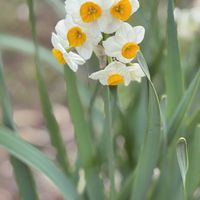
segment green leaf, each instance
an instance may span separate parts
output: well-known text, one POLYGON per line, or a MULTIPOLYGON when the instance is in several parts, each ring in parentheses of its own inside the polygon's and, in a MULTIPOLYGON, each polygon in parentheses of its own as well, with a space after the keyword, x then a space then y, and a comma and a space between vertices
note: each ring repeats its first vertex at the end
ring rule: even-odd
POLYGON ((198 88, 200 83, 200 69, 191 83, 189 87, 185 93, 179 104, 169 122, 168 129, 167 127, 168 142, 170 143, 172 142, 174 138, 178 138, 178 131, 184 119, 185 115, 189 109, 191 105, 193 99, 196 94, 198 88))
POLYGON ((103 191, 99 176, 99 170, 97 166, 96 154, 95 151, 94 146, 91 139, 92 136, 90 131, 89 126, 85 118, 83 109, 81 103, 79 94, 77 89, 76 80, 74 72, 73 73, 67 65, 65 66, 64 67, 64 75, 66 83, 66 89, 68 104, 68 106, 70 113, 71 118, 74 126, 76 138, 76 142, 78 147, 78 151, 81 164, 81 165, 85 171, 86 177, 86 181, 87 185, 86 186, 89 199, 102 200, 104 199, 103 191))
POLYGON ((182 137, 178 140, 176 148, 177 158, 181 174, 184 188, 185 190, 186 177, 189 165, 188 157, 187 144, 186 139, 182 137))
POLYGON ((193 114, 192 112, 192 114, 188 116, 187 125, 187 127, 188 131, 192 131, 193 133, 193 131, 196 127, 196 123, 197 125, 199 121, 200 123, 200 108, 196 110, 195 110, 193 114))
POLYGON ((188 197, 188 199, 192 199, 193 192, 195 191, 198 186, 200 182, 199 172, 200 166, 200 129, 200 123, 196 128, 194 135, 189 139, 191 139, 188 145, 189 163, 189 167, 186 180, 186 186, 188 197))
POLYGON ((169 119, 172 115, 178 104, 183 94, 184 89, 183 84, 183 77, 181 68, 179 50, 177 37, 177 33, 176 26, 174 18, 174 11, 173 0, 168 0, 168 10, 167 31, 167 39, 168 37, 167 44, 167 59, 166 57, 167 62, 165 68, 165 74, 166 90, 168 102, 167 103, 167 118, 169 119))
POLYGON ((65 199, 72 200, 77 200, 79 199, 77 194, 76 189, 72 181, 69 177, 66 177, 64 173, 55 165, 42 153, 31 145, 25 142, 16 135, 16 132, 13 132, 8 129, 4 128, 0 128, 0 146, 1 146, 5 149, 12 155, 26 164, 36 169, 45 175, 48 179, 54 183, 57 188, 61 191, 65 198, 65 199))
MULTIPOLYGON (((14 50, 17 52, 21 52, 26 54, 33 55, 35 51, 33 42, 19 37, 13 36, 6 34, 0 34, 0 44, 1 50, 14 50)), ((62 74, 63 74, 63 70, 62 66, 58 64, 57 60, 53 57, 52 53, 47 49, 45 47, 39 46, 38 48, 40 59, 48 64, 49 64, 49 66, 58 72, 62 74)))
POLYGON ((148 117, 148 121, 146 137, 140 154, 135 174, 134 185, 132 193, 132 199, 134 200, 138 200, 145 199, 152 177, 153 171, 157 164, 160 149, 161 141, 161 120, 159 102, 157 94, 153 85, 153 84, 150 79, 150 74, 149 76, 147 65, 143 57, 141 52, 140 52, 137 57, 139 63, 148 78, 149 92, 148 117))
MULTIPOLYGON (((35 187, 35 183, 33 177, 29 168, 18 160, 11 156, 10 160, 12 165, 14 169, 15 176, 21 197, 25 200, 37 200, 38 198, 37 193, 35 187)), ((1 58, 1 53, 0 56, 0 101, 2 109, 3 120, 3 124, 9 128, 15 130, 15 125, 13 120, 12 111, 10 100, 6 86, 4 78, 3 68, 3 64, 1 58)))
POLYGON ((36 74, 40 96, 41 104, 43 113, 50 137, 52 145, 54 146, 57 152, 57 158, 60 165, 67 175, 69 172, 69 163, 67 159, 67 155, 65 149, 65 145, 62 139, 60 132, 59 127, 55 118, 51 104, 45 84, 45 82, 43 76, 43 72, 41 67, 39 67, 40 63, 39 56, 39 50, 37 41, 36 28, 36 24, 34 12, 34 7, 33 9, 34 4, 32 0, 28 0, 29 12, 30 21, 32 30, 32 34, 35 50, 35 58, 36 70, 36 74))

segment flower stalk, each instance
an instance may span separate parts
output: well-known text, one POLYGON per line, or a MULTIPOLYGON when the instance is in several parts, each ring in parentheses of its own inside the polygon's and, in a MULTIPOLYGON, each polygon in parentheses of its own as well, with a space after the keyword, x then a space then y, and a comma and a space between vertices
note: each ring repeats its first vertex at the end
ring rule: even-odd
POLYGON ((107 142, 108 160, 108 168, 110 183, 110 200, 114 200, 115 198, 115 193, 116 195, 115 188, 115 167, 114 150, 113 134, 112 127, 112 116, 111 95, 110 88, 107 86, 106 85, 105 92, 104 106, 105 112, 105 118, 107 137, 107 142))

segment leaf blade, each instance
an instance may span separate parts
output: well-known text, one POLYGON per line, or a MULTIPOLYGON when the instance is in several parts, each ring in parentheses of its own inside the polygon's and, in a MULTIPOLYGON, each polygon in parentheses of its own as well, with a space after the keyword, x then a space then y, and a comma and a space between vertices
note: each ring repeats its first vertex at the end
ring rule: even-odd
POLYGON ((134 200, 138 200, 145 199, 150 181, 152 176, 153 170, 156 166, 158 160, 159 152, 161 141, 161 119, 159 102, 157 94, 153 85, 150 79, 150 75, 148 71, 149 71, 145 60, 141 52, 140 52, 137 57, 139 63, 147 77, 148 78, 149 92, 148 120, 148 124, 146 136, 141 153, 140 154, 139 159, 135 173, 134 185, 132 193, 132 199, 134 200))
POLYGON ((91 134, 90 129, 85 118, 83 109, 81 103, 79 94, 77 88, 76 83, 76 79, 74 74, 69 67, 65 65, 64 68, 64 76, 66 84, 66 92, 68 104, 68 106, 71 118, 74 126, 79 155, 81 163, 81 165, 85 171, 87 184, 86 185, 87 192, 91 200, 95 199, 98 200, 103 200, 104 198, 103 190, 102 188, 102 184, 98 175, 99 174, 98 170, 99 170, 96 164, 96 154, 91 138, 91 134))
POLYGON ((196 93, 200 83, 200 70, 199 70, 194 79, 189 86, 184 95, 184 96, 180 102, 169 122, 167 129, 168 143, 171 143, 175 137, 178 138, 178 131, 182 122, 183 122, 185 114, 186 114, 190 107, 192 101, 196 93))
POLYGON ((177 158, 180 170, 182 178, 184 188, 185 190, 186 178, 186 177, 189 165, 188 156, 187 143, 185 138, 182 137, 178 140, 176 148, 177 158))
POLYGON ((15 132, 10 131, 9 129, 3 128, 1 126, 0 131, 0 145, 15 157, 30 166, 33 167, 44 174, 49 180, 51 180, 63 194, 66 199, 73 200, 77 200, 79 199, 77 194, 76 189, 71 179, 70 178, 65 176, 63 172, 50 161, 47 157, 34 147, 29 144, 25 142, 17 136, 15 132))
MULTIPOLYGON (((20 161, 15 158, 11 156, 10 160, 12 165, 14 169, 15 178, 17 183, 18 188, 23 199, 26 200, 30 199, 33 200, 37 200, 38 196, 36 191, 34 179, 30 170, 27 166, 20 161)), ((12 130, 16 129, 13 119, 12 112, 12 108, 9 96, 5 82, 4 77, 3 67, 3 63, 1 59, 1 53, 0 56, 0 101, 2 109, 3 120, 3 124, 12 130)))
POLYGON ((170 118, 173 113, 174 110, 178 104, 183 94, 184 89, 183 84, 183 78, 180 60, 179 49, 178 45, 177 32, 176 26, 174 18, 174 9, 173 0, 168 0, 168 9, 167 30, 167 39, 167 62, 165 68, 165 79, 167 95, 168 102, 167 105, 167 118, 170 118))
POLYGON ((62 139, 59 127, 55 117, 53 111, 49 96, 46 88, 42 69, 39 65, 40 65, 39 52, 39 48, 37 40, 36 29, 36 21, 34 11, 34 4, 32 0, 27 0, 28 5, 29 9, 29 18, 31 26, 33 42, 34 43, 35 61, 36 71, 36 75, 40 97, 41 105, 44 117, 48 131, 50 137, 51 143, 55 148, 57 153, 57 159, 60 165, 63 169, 66 174, 69 174, 69 161, 68 161, 64 143, 62 139))

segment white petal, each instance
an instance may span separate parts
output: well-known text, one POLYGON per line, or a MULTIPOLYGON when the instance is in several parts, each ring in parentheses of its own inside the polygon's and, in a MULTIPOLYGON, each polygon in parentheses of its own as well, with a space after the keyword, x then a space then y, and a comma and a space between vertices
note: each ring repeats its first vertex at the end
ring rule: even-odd
POLYGON ((83 65, 85 62, 85 61, 82 57, 75 53, 71 52, 70 51, 69 55, 71 59, 79 65, 83 65))
POLYGON ((64 19, 62 20, 60 20, 57 24, 55 28, 56 32, 61 38, 66 39, 66 32, 67 34, 66 30, 65 21, 64 19))
POLYGON ((68 15, 69 14, 73 14, 75 12, 79 11, 80 5, 79 1, 77 0, 66 0, 65 3, 65 9, 68 15))
POLYGON ((114 61, 108 65, 105 69, 108 70, 118 71, 120 69, 126 69, 126 67, 123 63, 116 61, 114 61))
POLYGON ((134 13, 139 9, 140 5, 138 0, 131 0, 132 8, 132 13, 134 13))
POLYGON ((120 26, 122 22, 122 21, 119 20, 112 17, 109 11, 108 10, 104 12, 102 16, 98 21, 98 22, 101 32, 103 32, 107 34, 110 34, 115 32, 120 26))
POLYGON ((94 73, 93 73, 88 77, 94 80, 99 80, 102 85, 108 85, 107 81, 108 77, 108 75, 106 71, 105 70, 102 70, 98 71, 94 73))
POLYGON ((127 67, 130 73, 131 78, 134 82, 135 81, 141 82, 141 78, 144 77, 145 77, 145 75, 143 71, 138 63, 133 63, 131 66, 127 67))
POLYGON ((120 44, 118 44, 117 40, 116 42, 116 38, 117 37, 113 36, 107 39, 107 40, 103 42, 103 45, 105 49, 105 53, 109 56, 115 57, 121 53, 121 48, 120 44))
POLYGON ((61 38, 57 35, 54 33, 52 33, 52 37, 51 40, 53 47, 62 52, 63 53, 65 53, 66 50, 65 49, 61 42, 61 38))
POLYGON ((59 42, 59 41, 56 34, 54 33, 52 33, 51 41, 54 48, 56 48, 59 42))
POLYGON ((68 53, 67 52, 63 54, 65 60, 67 64, 70 68, 71 69, 75 72, 78 70, 78 66, 84 64, 85 62, 80 56, 72 52, 68 53))
POLYGON ((103 10, 107 10, 108 9, 113 5, 114 1, 115 0, 98 0, 98 4, 100 5, 103 10))
POLYGON ((85 42, 84 45, 80 46, 76 48, 77 51, 80 55, 81 56, 86 60, 90 59, 92 55, 93 49, 93 47, 91 43, 87 42, 85 42))
POLYGON ((75 26, 77 26, 77 25, 74 21, 72 17, 72 16, 67 14, 65 20, 64 24, 65 22, 65 29, 67 33, 69 29, 75 26))
POLYGON ((140 26, 135 26, 135 28, 134 26, 130 32, 129 32, 127 37, 128 37, 129 40, 135 42, 137 44, 141 43, 143 41, 145 33, 145 31, 144 27, 140 26))
POLYGON ((135 58, 129 59, 128 59, 124 57, 123 56, 121 52, 115 57, 121 62, 124 63, 129 63, 135 58))
POLYGON ((117 31, 116 34, 117 37, 127 38, 129 34, 130 31, 132 31, 133 27, 129 24, 125 22, 123 22, 117 31))

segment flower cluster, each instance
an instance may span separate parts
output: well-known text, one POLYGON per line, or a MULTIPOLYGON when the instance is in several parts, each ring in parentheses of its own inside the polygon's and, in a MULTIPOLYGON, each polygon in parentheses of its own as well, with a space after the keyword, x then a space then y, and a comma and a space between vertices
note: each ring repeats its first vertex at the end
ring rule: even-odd
MULTIPOLYGON (((84 64, 87 60, 91 58, 93 51, 94 53, 99 46, 103 53, 103 57, 106 57, 106 65, 100 70, 90 75, 89 77, 95 80, 99 80, 101 84, 113 86, 121 84, 129 85, 131 81, 136 81, 140 82, 144 74, 138 63, 131 63, 140 49, 139 45, 142 41, 146 30, 141 26, 132 27, 131 25, 126 22, 131 16, 135 12, 139 9, 139 4, 138 0, 66 0, 65 5, 66 13, 66 17, 58 22, 55 28, 56 33, 52 33, 52 40, 53 48, 52 52, 60 64, 67 64, 75 73, 78 69, 78 66, 84 64)), ((98 53, 95 54, 99 57, 98 53)))

